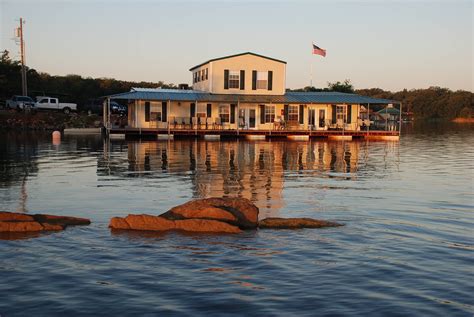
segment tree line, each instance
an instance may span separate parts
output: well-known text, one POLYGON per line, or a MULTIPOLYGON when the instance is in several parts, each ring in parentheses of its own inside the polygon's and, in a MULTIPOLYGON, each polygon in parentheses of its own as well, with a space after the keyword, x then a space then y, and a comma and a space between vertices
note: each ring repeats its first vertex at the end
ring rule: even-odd
MULTIPOLYGON (((355 89, 349 80, 341 82, 328 83, 327 87, 320 89, 313 87, 307 87, 291 90, 308 92, 317 91, 332 91, 348 93, 355 93, 376 98, 392 99, 403 103, 403 112, 408 112, 416 118, 442 118, 449 119, 457 117, 470 117, 474 116, 473 92, 461 90, 453 91, 447 88, 435 87, 424 89, 406 89, 396 92, 386 91, 379 88, 361 89, 355 89)), ((46 95, 57 97, 66 102, 74 102, 80 105, 85 104, 89 99, 129 91, 132 87, 155 88, 179 88, 173 84, 166 84, 162 81, 154 82, 138 82, 115 80, 117 79, 84 77, 77 75, 55 76, 42 72, 38 72, 34 69, 28 68, 27 72, 29 95, 33 97, 40 95, 46 95)), ((8 51, 4 50, 1 55, 0 66, 0 100, 5 100, 16 94, 21 94, 21 66, 19 62, 11 59, 8 51)))
MULTIPOLYGON (((45 95, 53 97, 58 97, 61 101, 68 102, 73 102, 79 105, 83 105, 91 99, 97 98, 108 95, 129 91, 132 87, 155 88, 177 88, 174 84, 166 84, 162 81, 154 82, 139 82, 125 81, 108 78, 98 78, 84 77, 77 75, 55 76, 43 72, 39 72, 31 68, 27 68, 28 95, 34 99, 37 96, 45 95)), ((20 62, 12 60, 9 55, 9 51, 5 51, 1 52, 0 63, 0 100, 5 100, 9 98, 13 95, 21 95, 22 90, 21 85, 21 66, 20 62)))
POLYGON ((359 89, 355 89, 349 79, 342 82, 338 81, 333 83, 329 82, 327 88, 320 89, 313 87, 307 87, 300 89, 292 90, 295 91, 331 91, 347 93, 355 93, 366 96, 377 98, 388 99, 401 102, 403 107, 402 111, 418 119, 450 119, 460 117, 474 117, 474 94, 468 91, 462 90, 453 91, 447 88, 435 87, 430 87, 426 89, 414 89, 408 90, 406 89, 396 92, 387 91, 379 88, 359 89))

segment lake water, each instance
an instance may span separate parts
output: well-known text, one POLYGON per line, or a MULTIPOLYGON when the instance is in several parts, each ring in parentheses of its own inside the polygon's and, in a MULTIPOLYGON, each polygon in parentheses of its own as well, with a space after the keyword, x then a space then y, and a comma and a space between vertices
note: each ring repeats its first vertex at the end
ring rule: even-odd
POLYGON ((378 316, 472 316, 474 307, 474 258, 473 215, 474 127, 467 125, 421 125, 406 127, 400 142, 330 142, 323 140, 300 142, 197 141, 193 140, 149 141, 102 140, 100 136, 64 136, 60 145, 53 145, 49 135, 4 133, 0 138, 0 210, 71 215, 90 218, 94 223, 85 227, 71 227, 64 231, 35 237, 0 236, 0 316, 126 316, 184 315, 333 316, 341 315, 378 316), (194 198, 212 196, 243 196, 259 205, 261 219, 270 216, 319 218, 345 223, 344 227, 321 229, 251 231, 236 235, 138 234, 112 234, 107 227, 110 217, 137 213, 159 214, 176 205, 194 198))

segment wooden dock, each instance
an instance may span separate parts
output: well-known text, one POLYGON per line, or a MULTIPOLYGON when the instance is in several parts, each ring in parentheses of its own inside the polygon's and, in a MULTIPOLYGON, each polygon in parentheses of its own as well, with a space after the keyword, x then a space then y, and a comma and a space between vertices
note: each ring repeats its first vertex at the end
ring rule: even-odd
POLYGON ((348 139, 354 138, 397 140, 400 134, 399 131, 381 131, 377 130, 367 131, 318 130, 263 130, 241 129, 237 130, 233 129, 192 129, 172 128, 168 129, 150 128, 112 128, 107 131, 112 135, 117 134, 121 134, 132 137, 155 137, 159 136, 188 137, 201 137, 212 136, 226 138, 249 138, 256 137, 261 139, 266 138, 279 138, 300 139, 311 138, 348 139))

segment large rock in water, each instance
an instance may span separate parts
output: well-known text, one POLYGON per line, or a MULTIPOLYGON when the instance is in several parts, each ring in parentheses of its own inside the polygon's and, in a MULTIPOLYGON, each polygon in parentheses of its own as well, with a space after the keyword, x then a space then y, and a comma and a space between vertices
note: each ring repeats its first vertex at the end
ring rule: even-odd
POLYGON ((237 226, 241 229, 255 229, 258 225, 258 219, 259 209, 250 200, 243 198, 209 198, 205 199, 197 199, 172 208, 167 212, 161 215, 161 217, 171 220, 194 219, 202 219, 215 220, 228 223, 232 225, 237 226))
POLYGON ((116 217, 111 219, 109 227, 113 229, 126 229, 137 230, 158 231, 177 230, 195 232, 237 233, 244 229, 255 229, 258 224, 258 216, 259 210, 254 204, 247 199, 241 198, 208 198, 194 200, 178 206, 174 207, 160 216, 144 215, 129 215, 124 218, 116 217))
POLYGON ((342 226, 344 225, 334 222, 333 222, 308 218, 267 218, 259 221, 259 228, 266 229, 295 229, 308 228, 312 228, 335 227, 342 226))
POLYGON ((109 227, 113 229, 126 230, 158 231, 164 231, 175 230, 193 232, 222 233, 238 233, 242 231, 237 227, 221 221, 204 219, 194 219, 172 220, 167 219, 160 216, 142 214, 140 215, 129 215, 124 218, 116 217, 112 218, 110 222, 109 227))
POLYGON ((64 229, 70 225, 86 225, 90 224, 90 220, 88 219, 72 217, 38 214, 31 215, 19 213, 7 212, 0 212, 0 232, 30 232, 53 231, 59 231, 64 229))
POLYGON ((237 233, 244 229, 268 228, 279 229, 316 228, 340 226, 340 224, 327 221, 305 218, 268 218, 258 222, 258 216, 259 210, 253 203, 246 199, 242 198, 209 198, 207 199, 197 199, 175 207, 161 215, 157 216, 143 214, 135 215, 129 215, 123 218, 117 217, 111 219, 109 227, 112 229, 131 230, 152 231, 162 231, 177 230, 193 232, 230 233, 237 233))

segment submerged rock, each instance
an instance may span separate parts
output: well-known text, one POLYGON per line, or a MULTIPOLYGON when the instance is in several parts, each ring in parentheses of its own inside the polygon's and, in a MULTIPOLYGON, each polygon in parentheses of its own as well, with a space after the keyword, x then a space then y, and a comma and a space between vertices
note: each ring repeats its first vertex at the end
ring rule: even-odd
POLYGON ((53 231, 59 231, 64 229, 70 225, 86 225, 90 224, 90 219, 71 217, 39 214, 29 215, 20 213, 6 212, 0 212, 0 232, 30 232, 53 231))
POLYGON ((310 228, 314 228, 335 227, 342 226, 344 225, 334 222, 333 222, 308 218, 267 218, 260 221, 258 226, 262 229, 291 229, 310 228))

